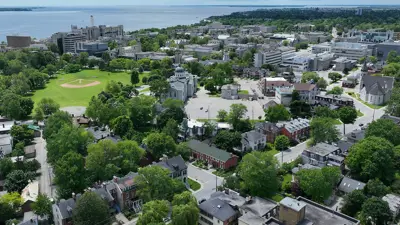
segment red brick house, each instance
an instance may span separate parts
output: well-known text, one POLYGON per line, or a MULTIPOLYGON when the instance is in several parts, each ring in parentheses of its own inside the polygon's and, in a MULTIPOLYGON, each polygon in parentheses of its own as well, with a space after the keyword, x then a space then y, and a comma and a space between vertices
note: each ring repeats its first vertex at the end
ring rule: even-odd
POLYGON ((267 122, 260 122, 255 124, 255 130, 260 133, 264 134, 266 137, 266 141, 269 143, 274 143, 276 137, 280 135, 281 133, 281 128, 276 125, 275 123, 267 122))
POLYGON ((307 138, 310 134, 310 120, 301 118, 297 119, 295 119, 290 121, 281 123, 282 124, 277 124, 277 125, 282 127, 282 134, 286 136, 291 140, 294 140, 299 141, 303 138, 307 138))
POLYGON ((195 159, 199 159, 205 161, 209 164, 216 168, 227 169, 231 168, 236 166, 238 162, 238 157, 235 155, 226 151, 219 149, 215 147, 199 141, 197 140, 190 140, 188 143, 189 148, 192 149, 192 155, 195 159))

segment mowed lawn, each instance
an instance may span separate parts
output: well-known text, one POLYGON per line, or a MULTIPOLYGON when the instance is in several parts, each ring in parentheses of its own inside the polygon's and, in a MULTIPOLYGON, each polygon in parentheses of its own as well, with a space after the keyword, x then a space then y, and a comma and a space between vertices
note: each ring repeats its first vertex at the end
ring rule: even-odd
MULTIPOLYGON (((45 89, 37 90, 34 94, 32 98, 36 105, 42 98, 48 97, 53 99, 60 104, 61 107, 72 106, 87 106, 92 96, 95 96, 99 93, 104 90, 108 82, 112 80, 126 84, 130 84, 130 74, 125 72, 118 72, 114 73, 105 71, 93 70, 83 70, 79 72, 71 74, 59 74, 57 78, 53 79, 47 84, 45 89), (77 88, 69 88, 61 87, 61 85, 65 83, 69 83, 75 85, 84 85, 94 82, 99 80, 100 84, 93 86, 89 87, 77 88), (78 79, 83 79, 83 81, 79 84, 78 79)), ((143 76, 147 76, 149 74, 141 74, 140 81, 143 76)))

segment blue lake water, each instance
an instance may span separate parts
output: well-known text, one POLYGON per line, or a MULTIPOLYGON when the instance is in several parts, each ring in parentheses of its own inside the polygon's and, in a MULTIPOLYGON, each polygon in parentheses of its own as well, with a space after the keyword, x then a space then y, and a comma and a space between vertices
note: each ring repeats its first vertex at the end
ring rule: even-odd
POLYGON ((257 9, 257 7, 240 7, 218 6, 130 6, 120 7, 107 7, 67 8, 57 7, 37 9, 33 11, 21 12, 0 12, 0 41, 4 41, 7 35, 27 35, 39 39, 48 37, 55 32, 64 31, 69 31, 71 25, 86 26, 90 25, 90 15, 94 16, 95 25, 124 25, 124 29, 127 31, 153 27, 161 28, 180 24, 184 25, 196 23, 203 19, 213 15, 224 15, 239 11, 247 11, 257 9))

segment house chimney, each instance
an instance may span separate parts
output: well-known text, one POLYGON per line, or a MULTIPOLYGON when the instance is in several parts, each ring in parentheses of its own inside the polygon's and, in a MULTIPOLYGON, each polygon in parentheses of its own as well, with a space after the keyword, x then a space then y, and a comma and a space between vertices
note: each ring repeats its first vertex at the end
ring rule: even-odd
POLYGON ((114 176, 113 175, 113 180, 114 182, 118 182, 118 177, 114 176))
POLYGON ((75 201, 76 200, 76 196, 74 192, 72 193, 72 197, 75 201))

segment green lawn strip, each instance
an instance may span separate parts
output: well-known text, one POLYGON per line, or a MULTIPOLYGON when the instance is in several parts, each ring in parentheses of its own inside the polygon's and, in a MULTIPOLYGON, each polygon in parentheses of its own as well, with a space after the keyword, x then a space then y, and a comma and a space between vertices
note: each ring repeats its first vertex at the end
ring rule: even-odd
POLYGON ((278 193, 271 197, 272 200, 276 202, 281 202, 279 201, 283 200, 284 197, 280 194, 278 193))
POLYGON ((146 88, 139 91, 141 93, 145 92, 149 92, 150 90, 150 88, 146 88))
POLYGON ((361 117, 365 115, 359 110, 357 110, 357 117, 361 117))
POLYGON ((282 189, 284 189, 285 185, 286 184, 291 182, 292 180, 292 175, 290 174, 285 174, 283 177, 282 185, 282 189))
POLYGON ((335 119, 334 121, 334 125, 341 125, 342 123, 339 119, 335 119))
MULTIPOLYGON (((61 107, 72 106, 87 106, 89 102, 92 97, 97 95, 104 90, 108 82, 112 80, 126 84, 130 84, 130 74, 126 72, 111 72, 85 69, 77 73, 67 74, 59 74, 57 78, 51 79, 44 89, 38 90, 34 92, 32 99, 36 104, 43 98, 49 97, 59 103, 61 107), (75 85, 82 85, 94 82, 95 80, 101 83, 94 86, 89 87, 75 88, 69 88, 61 87, 62 84, 66 83, 70 83, 75 85), (79 79, 82 79, 81 83, 79 84, 79 79)), ((143 76, 148 76, 148 73, 140 74, 140 81, 143 76)), ((141 81, 140 83, 136 85, 142 85, 141 81)))
POLYGON ((249 91, 247 90, 242 90, 237 93, 239 94, 249 94, 249 91))
POLYGON ((200 189, 201 187, 200 183, 197 182, 189 178, 188 177, 188 181, 190 188, 194 191, 196 191, 200 189))

